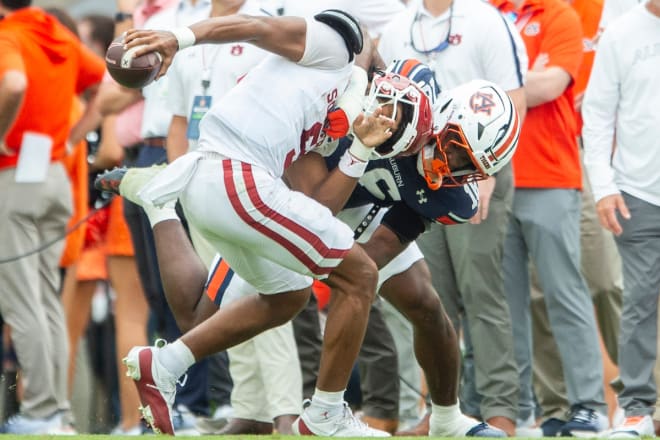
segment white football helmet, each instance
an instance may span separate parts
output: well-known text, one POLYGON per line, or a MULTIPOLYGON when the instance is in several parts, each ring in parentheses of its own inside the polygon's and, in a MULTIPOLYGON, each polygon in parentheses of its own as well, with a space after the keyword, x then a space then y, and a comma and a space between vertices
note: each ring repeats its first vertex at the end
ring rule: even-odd
POLYGON ((443 185, 448 186, 459 186, 471 181, 482 180, 502 169, 511 159, 517 146, 520 130, 520 120, 512 101, 503 89, 490 81, 482 80, 474 80, 441 93, 434 109, 434 130, 433 141, 425 146, 419 154, 418 163, 419 172, 425 177, 430 188, 436 189, 443 185))
POLYGON ((387 141, 375 148, 372 154, 379 159, 416 154, 425 145, 432 134, 432 108, 429 98, 420 87, 420 86, 406 77, 397 73, 376 71, 372 80, 369 94, 365 100, 364 108, 366 114, 372 113, 380 106, 391 104, 395 107, 390 118, 395 119, 398 111, 402 111, 403 117, 401 124, 387 141), (399 108, 398 104, 402 104, 399 108))

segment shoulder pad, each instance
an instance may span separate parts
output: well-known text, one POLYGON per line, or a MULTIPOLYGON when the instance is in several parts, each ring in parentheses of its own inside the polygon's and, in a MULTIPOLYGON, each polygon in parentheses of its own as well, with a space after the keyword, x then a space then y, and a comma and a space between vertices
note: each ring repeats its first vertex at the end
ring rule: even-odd
POLYGON ((346 45, 349 55, 349 61, 353 60, 355 54, 361 53, 363 46, 363 37, 358 20, 351 15, 344 11, 336 9, 327 9, 314 16, 316 20, 329 26, 339 33, 346 45))

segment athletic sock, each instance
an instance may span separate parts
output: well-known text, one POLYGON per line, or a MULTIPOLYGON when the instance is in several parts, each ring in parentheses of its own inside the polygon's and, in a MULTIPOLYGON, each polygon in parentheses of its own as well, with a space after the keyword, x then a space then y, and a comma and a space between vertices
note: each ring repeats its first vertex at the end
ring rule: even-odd
POLYGON ((322 391, 316 388, 311 400, 312 404, 307 409, 307 413, 314 418, 318 417, 331 418, 336 415, 340 414, 343 410, 344 398, 344 390, 337 392, 328 392, 322 391))
POLYGON ((177 378, 181 377, 187 370, 191 366, 196 362, 193 354, 189 348, 178 338, 176 341, 161 348, 158 352, 158 359, 162 366, 164 367, 177 378))
POLYGON ((445 435, 458 436, 463 436, 478 423, 475 419, 465 416, 461 411, 458 403, 448 406, 443 406, 432 404, 432 420, 434 425, 443 426, 442 431, 446 433, 445 435))
POLYGON ((167 203, 162 207, 157 207, 153 205, 146 203, 142 206, 149 220, 152 229, 156 224, 166 220, 176 220, 181 221, 177 214, 175 208, 176 201, 172 201, 167 203))

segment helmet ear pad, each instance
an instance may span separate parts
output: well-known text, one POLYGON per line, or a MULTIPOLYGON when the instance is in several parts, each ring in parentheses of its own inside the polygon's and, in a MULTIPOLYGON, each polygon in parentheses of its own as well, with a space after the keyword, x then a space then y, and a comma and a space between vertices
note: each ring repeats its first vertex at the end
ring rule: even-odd
POLYGON ((343 39, 349 54, 349 62, 353 61, 355 54, 361 53, 363 48, 363 36, 359 21, 356 18, 344 11, 336 9, 327 9, 314 16, 316 20, 327 25, 336 31, 343 39))

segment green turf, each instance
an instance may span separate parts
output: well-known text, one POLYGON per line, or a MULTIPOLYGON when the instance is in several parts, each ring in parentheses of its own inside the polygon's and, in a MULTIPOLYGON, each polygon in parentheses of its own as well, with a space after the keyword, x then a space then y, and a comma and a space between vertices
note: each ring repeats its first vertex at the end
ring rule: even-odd
MULTIPOLYGON (((38 436, 18 435, 0 435, 0 440, 42 440, 46 439, 51 440, 111 440, 126 439, 126 436, 98 435, 86 434, 88 435, 60 436, 50 436, 42 435, 38 436)), ((191 440, 227 440, 258 439, 288 440, 301 439, 295 436, 269 435, 254 436, 250 435, 237 435, 233 436, 225 435, 215 435, 213 436, 192 436, 188 437, 184 436, 177 438, 183 438, 191 440)), ((395 437, 396 440, 420 440, 425 437, 395 437)), ((155 439, 155 436, 143 436, 144 440, 155 439)), ((170 437, 162 436, 158 436, 159 440, 166 440, 170 437)), ((543 438, 540 440, 552 440, 557 438, 543 438)), ((346 438, 346 440, 356 440, 359 438, 346 438)), ((325 437, 331 440, 332 437, 325 437)), ((539 440, 538 438, 533 440, 539 440)))

